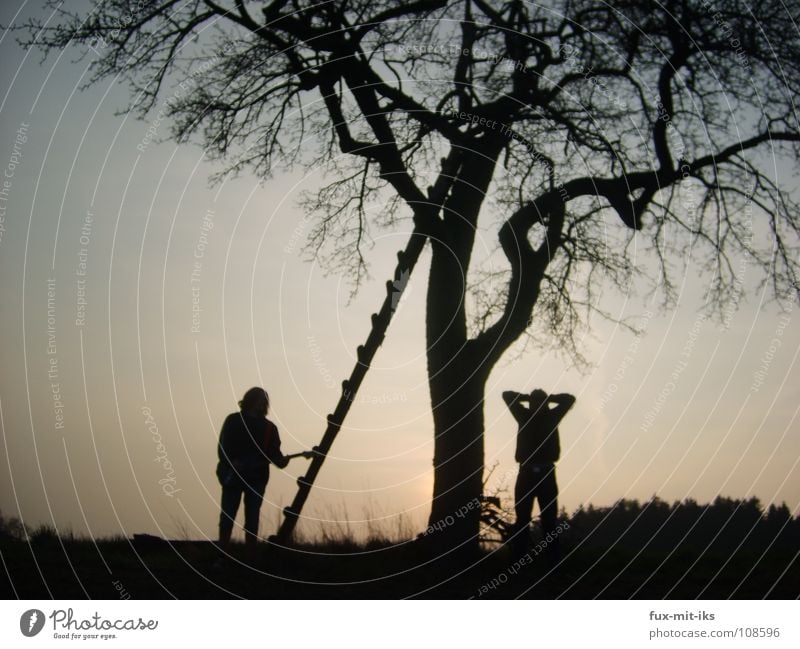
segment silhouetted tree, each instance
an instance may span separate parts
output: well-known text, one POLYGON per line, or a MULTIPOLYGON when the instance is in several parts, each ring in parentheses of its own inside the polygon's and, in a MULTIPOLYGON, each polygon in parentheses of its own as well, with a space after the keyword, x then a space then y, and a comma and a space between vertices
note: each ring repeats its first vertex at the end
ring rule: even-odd
POLYGON ((23 523, 18 518, 13 516, 7 517, 0 510, 0 539, 5 539, 17 541, 21 541, 27 539, 27 531, 23 523))
MULTIPOLYGON (((178 142, 197 135, 209 152, 230 161, 230 170, 250 169, 262 178, 296 163, 327 168, 334 179, 306 204, 320 217, 309 243, 330 266, 351 269, 356 285, 365 277, 362 245, 369 234, 369 207, 390 200, 374 223, 391 227, 410 213, 416 233, 429 239, 432 253, 427 290, 427 363, 435 431, 432 523, 445 519, 480 494, 484 467, 483 391, 491 369, 518 339, 553 343, 580 360, 577 334, 589 314, 608 315, 597 297, 603 285, 627 291, 637 278, 648 278, 670 303, 687 249, 713 278, 709 304, 720 310, 738 298, 737 255, 762 269, 775 297, 796 299, 798 292, 798 209, 785 183, 797 165, 800 135, 794 101, 800 90, 800 34, 791 27, 798 1, 683 0, 600 2, 577 0, 538 3, 486 0, 342 0, 335 2, 220 0, 105 0, 84 16, 58 7, 59 18, 27 26, 33 43, 53 51, 76 43, 88 47, 95 80, 121 75, 133 85, 132 108, 144 116, 161 109, 170 116, 178 142), (506 266, 497 271, 474 250, 480 227, 495 227, 506 266)), ((475 507, 445 530, 458 539, 477 538, 480 511, 475 507)))

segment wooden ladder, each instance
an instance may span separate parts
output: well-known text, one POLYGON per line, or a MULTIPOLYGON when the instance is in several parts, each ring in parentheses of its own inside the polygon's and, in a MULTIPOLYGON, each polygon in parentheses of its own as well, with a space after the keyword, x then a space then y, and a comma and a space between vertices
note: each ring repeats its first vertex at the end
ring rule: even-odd
POLYGON ((298 490, 291 505, 284 508, 284 519, 276 535, 269 539, 274 542, 285 544, 290 541, 303 507, 324 461, 332 446, 378 348, 384 340, 385 334, 426 241, 426 236, 415 228, 410 237, 405 249, 397 253, 398 260, 394 274, 394 279, 386 282, 386 296, 380 311, 371 315, 372 326, 365 343, 357 348, 357 360, 348 380, 342 381, 342 392, 334 412, 327 416, 327 427, 319 445, 314 447, 312 460, 305 475, 297 479, 298 490))

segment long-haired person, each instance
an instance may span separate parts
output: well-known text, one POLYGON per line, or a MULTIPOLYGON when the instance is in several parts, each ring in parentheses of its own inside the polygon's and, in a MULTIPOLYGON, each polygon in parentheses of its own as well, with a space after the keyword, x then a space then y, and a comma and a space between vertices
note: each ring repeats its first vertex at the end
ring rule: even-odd
POLYGON ((221 508, 219 523, 219 544, 226 549, 230 541, 235 519, 242 499, 244 500, 244 523, 246 546, 252 551, 257 543, 260 509, 268 480, 270 462, 281 468, 287 467, 289 459, 280 452, 281 443, 277 427, 266 417, 269 410, 269 396, 263 388, 253 387, 247 391, 239 404, 241 410, 227 416, 221 430, 218 447, 218 457, 217 476, 222 487, 221 508))

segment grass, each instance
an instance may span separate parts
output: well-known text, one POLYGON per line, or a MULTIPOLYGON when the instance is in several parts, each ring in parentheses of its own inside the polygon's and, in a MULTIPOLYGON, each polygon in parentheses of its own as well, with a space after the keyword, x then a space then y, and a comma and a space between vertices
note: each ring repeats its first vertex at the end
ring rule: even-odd
MULTIPOLYGON (((44 526, 23 533, 6 518, 0 532, 0 555, 5 572, 0 574, 0 586, 6 598, 84 598, 119 599, 120 586, 129 598, 390 598, 418 597, 479 598, 675 598, 797 598, 800 593, 800 521, 783 508, 761 509, 757 502, 720 499, 706 506, 688 501, 671 505, 655 499, 643 504, 623 500, 609 508, 581 508, 568 517, 569 528, 560 536, 563 560, 552 570, 543 552, 522 563, 507 546, 490 543, 470 554, 449 553, 438 538, 416 540, 408 518, 364 516, 365 522, 351 520, 343 508, 331 510, 326 517, 334 522, 311 524, 290 548, 261 543, 254 557, 237 541, 225 555, 211 542, 190 540, 181 525, 174 525, 182 537, 174 540, 112 538, 92 539, 44 526)), ((540 541, 539 532, 534 532, 532 543, 540 541)))

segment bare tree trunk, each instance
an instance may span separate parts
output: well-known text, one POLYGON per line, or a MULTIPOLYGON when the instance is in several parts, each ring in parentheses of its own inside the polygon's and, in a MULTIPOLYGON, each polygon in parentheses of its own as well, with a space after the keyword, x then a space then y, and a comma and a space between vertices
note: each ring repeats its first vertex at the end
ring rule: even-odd
POLYGON ((482 370, 477 369, 468 344, 464 350, 447 361, 447 367, 431 373, 429 379, 432 401, 435 437, 434 450, 434 480, 432 506, 428 531, 445 537, 448 548, 465 545, 475 547, 479 530, 480 499, 484 467, 484 426, 483 403, 485 380, 482 370))
POLYGON ((445 225, 441 239, 431 239, 432 255, 426 306, 427 367, 435 434, 433 499, 428 532, 443 539, 442 547, 475 547, 477 543, 484 462, 484 429, 483 406, 484 388, 490 366, 476 352, 478 346, 467 338, 465 302, 467 276, 479 212, 493 174, 498 147, 466 155, 443 211, 445 225))

